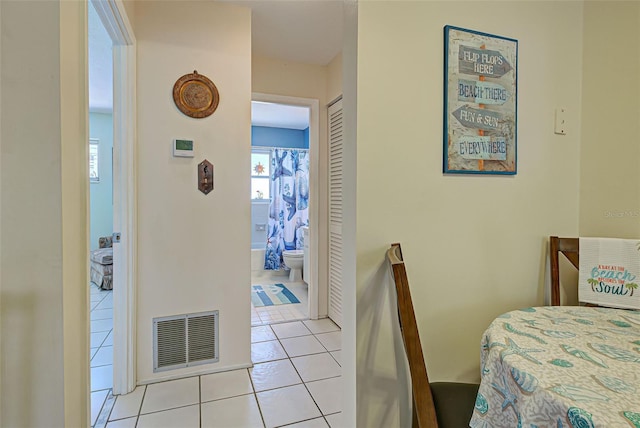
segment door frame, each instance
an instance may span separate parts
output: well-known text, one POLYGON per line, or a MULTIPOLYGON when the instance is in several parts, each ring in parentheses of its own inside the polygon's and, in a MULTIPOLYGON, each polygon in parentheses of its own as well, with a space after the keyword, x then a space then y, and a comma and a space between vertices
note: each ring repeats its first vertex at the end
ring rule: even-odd
POLYGON ((113 292, 113 395, 125 394, 134 390, 136 385, 136 288, 137 268, 136 264, 137 244, 136 147, 136 40, 122 0, 91 0, 113 44, 113 122, 114 130, 113 155, 113 231, 120 234, 120 243, 113 243, 113 282, 115 286, 113 292))
POLYGON ((310 154, 309 177, 309 189, 310 193, 309 204, 309 234, 310 238, 309 249, 310 272, 308 286, 308 310, 310 319, 318 319, 319 292, 318 287, 318 264, 319 196, 319 100, 314 99, 261 93, 253 92, 251 101, 257 101, 305 107, 309 108, 309 150, 310 154))

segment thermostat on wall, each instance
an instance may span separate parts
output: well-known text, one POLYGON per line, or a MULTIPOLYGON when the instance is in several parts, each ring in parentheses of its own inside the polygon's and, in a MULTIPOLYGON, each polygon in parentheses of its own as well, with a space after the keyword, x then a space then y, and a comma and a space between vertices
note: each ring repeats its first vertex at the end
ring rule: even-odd
POLYGON ((194 144, 193 140, 179 139, 173 139, 173 156, 184 157, 194 157, 194 144))

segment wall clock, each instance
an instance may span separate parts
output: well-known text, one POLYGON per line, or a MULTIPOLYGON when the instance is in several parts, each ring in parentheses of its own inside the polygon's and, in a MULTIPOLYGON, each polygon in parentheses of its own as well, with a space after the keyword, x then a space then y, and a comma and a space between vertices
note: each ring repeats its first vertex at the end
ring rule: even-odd
POLYGON ((175 104, 181 112, 190 117, 197 118, 204 118, 209 116, 217 109, 219 102, 219 94, 217 88, 210 79, 194 70, 194 72, 189 74, 184 75, 175 82, 173 89, 173 96, 175 104))

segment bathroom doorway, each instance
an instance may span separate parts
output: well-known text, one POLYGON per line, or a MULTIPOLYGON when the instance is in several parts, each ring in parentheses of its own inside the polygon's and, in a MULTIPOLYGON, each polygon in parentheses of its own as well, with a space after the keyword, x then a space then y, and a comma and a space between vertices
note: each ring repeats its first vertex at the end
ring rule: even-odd
POLYGON ((318 120, 318 100, 253 93, 252 103, 251 222, 252 251, 251 256, 251 271, 252 326, 306 319, 318 319, 317 273, 318 165, 318 120), (273 176, 282 176, 283 182, 274 187, 272 181, 273 176), (280 256, 286 250, 286 262, 280 256), (272 200, 280 203, 276 206, 271 204, 272 200), (293 195, 303 199, 292 200, 293 195))

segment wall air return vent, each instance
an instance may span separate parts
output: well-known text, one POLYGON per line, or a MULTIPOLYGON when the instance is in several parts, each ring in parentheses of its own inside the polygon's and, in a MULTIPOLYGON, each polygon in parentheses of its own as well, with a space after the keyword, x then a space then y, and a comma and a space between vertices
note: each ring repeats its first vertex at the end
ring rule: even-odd
POLYGON ((155 318, 153 320, 153 336, 154 372, 183 368, 201 364, 219 362, 218 341, 218 325, 219 311, 197 313, 155 318))

